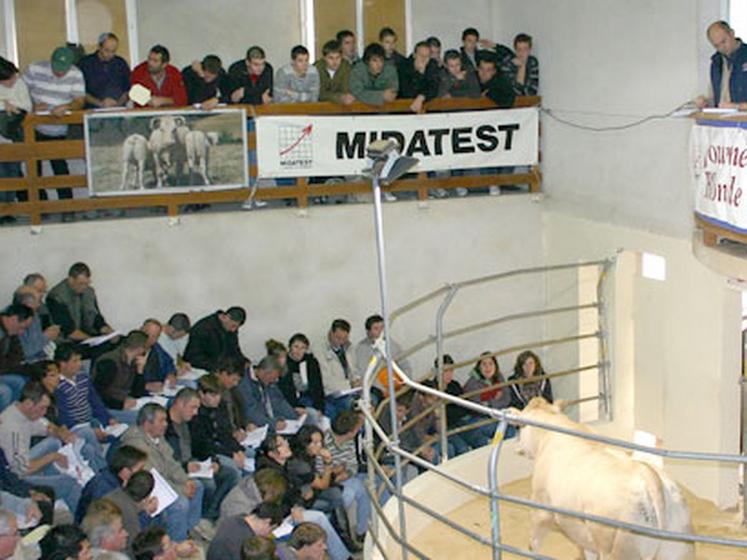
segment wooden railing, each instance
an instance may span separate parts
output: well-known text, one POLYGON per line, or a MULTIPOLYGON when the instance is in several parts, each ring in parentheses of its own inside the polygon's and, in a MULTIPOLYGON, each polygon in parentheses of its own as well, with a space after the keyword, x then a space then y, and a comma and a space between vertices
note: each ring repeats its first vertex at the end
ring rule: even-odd
MULTIPOLYGON (((193 192, 113 196, 59 200, 40 200, 40 189, 76 188, 87 187, 86 175, 40 176, 37 172, 37 161, 57 159, 85 159, 85 141, 68 139, 40 142, 35 141, 34 126, 41 124, 82 124, 85 111, 78 111, 61 117, 30 115, 23 121, 24 141, 12 144, 0 144, 0 161, 21 161, 26 163, 26 176, 19 178, 0 178, 0 191, 26 191, 29 199, 23 202, 0 203, 0 216, 28 215, 32 225, 40 225, 44 214, 110 209, 154 207, 166 208, 169 216, 176 217, 185 205, 240 202, 247 198, 249 191, 245 189, 216 190, 193 192)), ((480 175, 453 177, 428 177, 426 173, 419 173, 416 178, 397 181, 384 189, 391 192, 415 191, 419 200, 426 200, 430 189, 476 188, 491 185, 528 184, 533 193, 541 190, 541 175, 538 166, 533 166, 528 173, 480 175)), ((329 103, 281 104, 256 106, 244 105, 249 119, 262 115, 408 113, 411 101, 402 99, 377 107, 356 103, 346 106, 329 103)), ((309 177, 299 177, 294 185, 256 189, 256 200, 295 199, 300 208, 308 207, 310 197, 361 194, 370 192, 370 186, 365 182, 351 182, 309 185, 309 177)), ((483 98, 478 100, 460 99, 439 99, 426 103, 426 112, 435 112, 496 109, 492 101, 483 98)), ((514 107, 539 106, 540 97, 518 97, 514 107)), ((249 151, 256 150, 256 133, 250 132, 248 138, 249 151)), ((257 177, 256 163, 249 163, 249 174, 253 181, 257 177)))

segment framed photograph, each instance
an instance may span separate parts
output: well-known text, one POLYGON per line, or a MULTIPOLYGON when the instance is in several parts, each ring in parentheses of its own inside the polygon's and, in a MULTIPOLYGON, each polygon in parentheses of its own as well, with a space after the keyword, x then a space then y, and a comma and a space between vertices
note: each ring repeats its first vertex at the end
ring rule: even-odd
POLYGON ((189 109, 168 111, 144 111, 90 113, 85 115, 84 126, 88 185, 91 196, 102 196, 144 194, 157 194, 238 188, 247 188, 249 179, 246 114, 244 109, 218 109, 209 112, 189 109))

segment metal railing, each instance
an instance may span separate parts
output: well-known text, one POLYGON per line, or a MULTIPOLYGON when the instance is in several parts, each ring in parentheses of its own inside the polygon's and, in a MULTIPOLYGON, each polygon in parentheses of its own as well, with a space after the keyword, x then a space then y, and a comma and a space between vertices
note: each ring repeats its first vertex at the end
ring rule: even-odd
MULTIPOLYGON (((376 352, 363 378, 363 405, 361 409, 366 419, 366 456, 368 460, 368 491, 376 512, 370 522, 373 546, 385 560, 389 553, 379 530, 379 524, 400 548, 402 559, 411 554, 418 558, 429 557, 407 541, 405 506, 410 507, 455 530, 474 541, 491 548, 493 560, 500 560, 504 552, 527 558, 548 560, 548 556, 520 549, 503 542, 500 527, 500 502, 523 506, 623 530, 653 538, 747 549, 747 541, 689 533, 681 533, 552 506, 501 492, 499 488, 498 466, 507 425, 529 426, 610 446, 676 460, 740 464, 747 473, 747 457, 742 455, 658 449, 594 433, 583 432, 519 417, 506 410, 492 409, 469 399, 470 393, 457 397, 443 391, 443 360, 439 359, 436 372, 439 377, 438 389, 427 386, 404 373, 395 360, 387 359, 391 387, 395 374, 402 385, 399 391, 389 393, 395 397, 409 390, 437 397, 437 402, 400 427, 396 439, 385 433, 378 421, 378 414, 370 408, 373 382, 379 361, 388 357, 382 338, 374 346, 376 352), (448 436, 476 425, 447 430, 445 408, 447 404, 456 405, 485 417, 485 423, 497 423, 497 428, 487 467, 489 487, 471 483, 418 456, 420 449, 408 451, 400 445, 399 436, 425 415, 440 407, 442 420, 440 433, 442 457, 447 458, 448 436), (490 503, 491 538, 481 535, 405 494, 400 483, 394 485, 379 461, 384 450, 392 455, 399 470, 409 463, 451 482, 472 493, 488 498, 490 503), (393 522, 386 518, 378 501, 377 478, 398 502, 398 531, 393 522), (374 435, 381 441, 378 450, 374 443, 374 435)), ((573 404, 599 400, 601 418, 611 419, 611 388, 606 340, 605 283, 614 264, 614 258, 550 267, 539 267, 491 275, 446 286, 408 303, 392 313, 391 318, 395 320, 429 302, 441 297, 436 323, 436 335, 420 341, 402 352, 400 356, 407 356, 433 345, 439 358, 443 355, 443 341, 448 338, 474 332, 501 322, 532 316, 551 315, 594 308, 598 313, 598 331, 514 346, 488 354, 494 356, 504 355, 526 348, 571 343, 593 338, 600 339, 597 363, 546 375, 550 379, 599 368, 599 395, 582 396, 568 403, 573 404), (519 275, 569 270, 589 266, 599 267, 599 274, 596 287, 597 301, 593 303, 511 315, 478 323, 444 333, 443 320, 459 289, 519 275)), ((472 393, 538 380, 531 378, 500 383, 472 393)), ((379 405, 379 411, 393 414, 391 402, 379 405)), ((453 367, 463 367, 474 363, 481 356, 458 363, 453 367)), ((396 419, 392 416, 391 424, 396 426, 396 419)))

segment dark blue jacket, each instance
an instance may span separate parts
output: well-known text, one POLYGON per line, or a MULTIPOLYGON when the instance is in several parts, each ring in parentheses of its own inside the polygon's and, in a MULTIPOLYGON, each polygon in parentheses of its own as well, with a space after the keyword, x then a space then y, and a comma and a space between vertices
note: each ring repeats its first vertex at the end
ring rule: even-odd
POLYGON ((92 478, 84 487, 75 514, 76 523, 80 523, 85 515, 91 502, 104 496, 122 485, 120 479, 108 469, 103 469, 92 478))
MULTIPOLYGON (((732 70, 729 85, 729 89, 732 102, 737 103, 747 102, 747 46, 739 40, 740 45, 729 59, 732 65, 732 70)), ((714 97, 714 103, 717 107, 720 101, 721 83, 723 72, 723 55, 717 52, 711 58, 711 81, 714 97)))

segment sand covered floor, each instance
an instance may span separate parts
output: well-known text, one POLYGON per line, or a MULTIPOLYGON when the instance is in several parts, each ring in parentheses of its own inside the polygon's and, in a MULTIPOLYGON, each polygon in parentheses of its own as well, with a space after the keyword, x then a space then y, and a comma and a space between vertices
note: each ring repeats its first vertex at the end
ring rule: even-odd
MULTIPOLYGON (((428 528, 409 538, 415 547, 433 559, 467 559, 472 560, 490 558, 490 548, 476 543, 460 533, 434 520, 428 528)), ((747 528, 741 527, 741 517, 738 513, 720 511, 713 503, 685 492, 692 515, 695 533, 699 534, 747 540, 747 528)), ((500 511, 502 535, 506 543, 524 550, 528 549, 530 529, 530 514, 528 508, 502 503, 500 511)), ((479 497, 450 513, 449 518, 457 522, 490 539, 489 503, 486 498, 479 497)), ((576 549, 564 535, 554 529, 546 538, 540 552, 551 557, 564 560, 576 560, 576 549)), ((747 549, 738 550, 717 546, 697 545, 695 557, 699 560, 726 560, 747 559, 747 549)), ((508 494, 528 498, 530 494, 530 479, 526 478, 507 485, 501 489, 508 494)), ((522 558, 516 555, 504 553, 503 558, 507 560, 522 558)))

